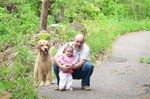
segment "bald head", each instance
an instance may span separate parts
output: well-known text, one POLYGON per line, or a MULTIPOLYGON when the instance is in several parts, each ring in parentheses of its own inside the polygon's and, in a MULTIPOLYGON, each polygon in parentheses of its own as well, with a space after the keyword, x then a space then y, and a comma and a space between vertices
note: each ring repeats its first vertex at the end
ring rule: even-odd
POLYGON ((75 40, 78 40, 83 42, 84 44, 84 35, 82 34, 77 34, 75 38, 75 40))
POLYGON ((75 36, 74 43, 76 48, 79 49, 81 48, 83 44, 85 39, 84 40, 84 35, 82 34, 78 34, 75 36))

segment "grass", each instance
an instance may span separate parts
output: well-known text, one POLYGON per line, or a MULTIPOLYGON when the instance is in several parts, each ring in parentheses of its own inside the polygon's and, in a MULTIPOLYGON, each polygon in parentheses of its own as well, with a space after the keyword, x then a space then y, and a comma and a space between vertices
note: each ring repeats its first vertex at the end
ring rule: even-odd
POLYGON ((145 61, 144 57, 140 57, 139 60, 140 63, 144 63, 145 61))
POLYGON ((139 58, 139 62, 142 63, 150 64, 150 58, 146 58, 142 56, 139 58))
POLYGON ((150 24, 147 19, 143 20, 136 21, 131 19, 122 19, 121 21, 121 19, 117 21, 114 19, 108 19, 106 20, 91 21, 89 22, 90 21, 85 22, 87 29, 87 37, 86 41, 90 47, 91 49, 92 61, 94 61, 96 56, 100 54, 105 54, 105 53, 109 54, 106 52, 112 52, 108 50, 111 50, 112 42, 119 36, 125 33, 130 32, 145 30, 150 30, 150 24))

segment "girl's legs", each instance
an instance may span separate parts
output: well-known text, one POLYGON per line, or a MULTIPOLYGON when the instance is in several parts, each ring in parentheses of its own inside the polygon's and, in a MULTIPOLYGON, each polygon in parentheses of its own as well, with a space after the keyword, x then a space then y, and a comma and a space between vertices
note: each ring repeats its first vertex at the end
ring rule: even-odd
POLYGON ((72 74, 68 74, 67 78, 66 89, 69 90, 73 90, 73 88, 71 86, 73 81, 72 74))

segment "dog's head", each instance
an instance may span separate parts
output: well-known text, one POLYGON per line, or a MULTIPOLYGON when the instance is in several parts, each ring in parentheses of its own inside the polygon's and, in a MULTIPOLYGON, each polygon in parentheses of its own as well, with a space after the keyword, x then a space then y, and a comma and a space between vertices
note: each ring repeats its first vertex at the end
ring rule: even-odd
POLYGON ((46 40, 40 40, 37 45, 36 48, 41 52, 44 54, 48 54, 50 46, 50 43, 46 40))

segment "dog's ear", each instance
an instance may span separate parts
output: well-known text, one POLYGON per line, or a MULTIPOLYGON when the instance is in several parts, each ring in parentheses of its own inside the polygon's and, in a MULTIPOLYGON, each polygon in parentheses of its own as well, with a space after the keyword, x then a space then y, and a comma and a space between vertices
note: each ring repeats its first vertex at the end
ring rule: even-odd
POLYGON ((47 41, 47 44, 50 49, 51 45, 49 41, 47 41))
POLYGON ((39 41, 36 46, 37 49, 40 49, 41 43, 39 41))

